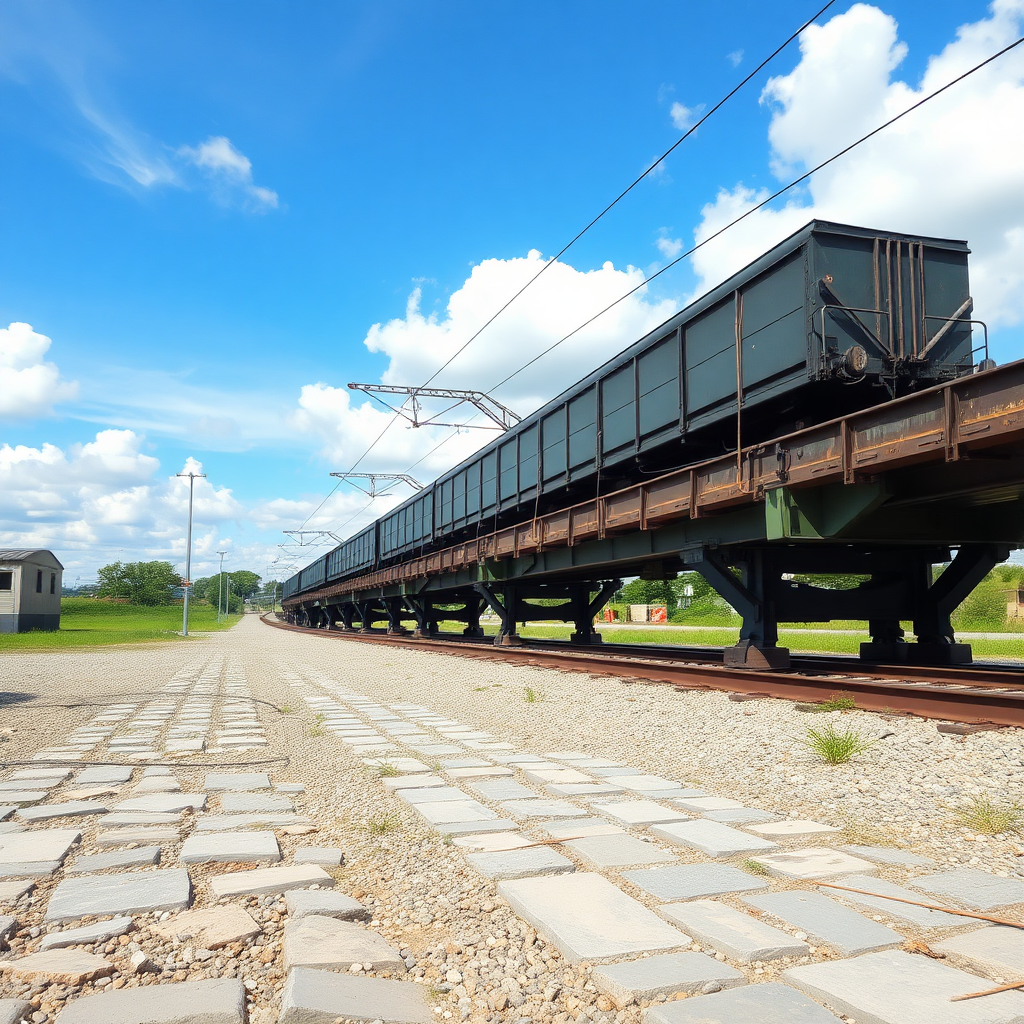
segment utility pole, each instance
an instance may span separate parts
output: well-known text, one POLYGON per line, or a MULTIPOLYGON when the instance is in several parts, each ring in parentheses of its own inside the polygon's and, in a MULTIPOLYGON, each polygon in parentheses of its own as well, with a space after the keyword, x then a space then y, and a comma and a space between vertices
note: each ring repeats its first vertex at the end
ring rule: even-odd
POLYGON ((182 636, 188 636, 188 624, 189 592, 191 587, 190 568, 192 545, 192 531, 194 482, 195 478, 207 478, 205 473, 196 474, 190 471, 175 474, 179 477, 189 477, 189 504, 186 551, 186 566, 183 608, 183 625, 182 636))
POLYGON ((218 589, 218 609, 217 622, 221 623, 221 594, 223 587, 223 562, 226 551, 218 551, 220 558, 219 580, 218 589))

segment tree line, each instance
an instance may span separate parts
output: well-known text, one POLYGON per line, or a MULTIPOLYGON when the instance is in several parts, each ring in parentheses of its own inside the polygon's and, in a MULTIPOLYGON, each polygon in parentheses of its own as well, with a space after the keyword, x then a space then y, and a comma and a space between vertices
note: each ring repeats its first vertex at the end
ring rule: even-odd
MULTIPOLYGON (((95 592, 96 596, 124 600, 134 604, 153 606, 171 603, 178 597, 184 581, 171 563, 165 561, 133 562, 118 561, 101 568, 98 572, 99 584, 95 592)), ((238 570, 193 580, 189 600, 206 602, 215 605, 227 597, 230 611, 241 611, 244 601, 256 595, 260 590, 261 578, 257 573, 247 570, 238 570)))

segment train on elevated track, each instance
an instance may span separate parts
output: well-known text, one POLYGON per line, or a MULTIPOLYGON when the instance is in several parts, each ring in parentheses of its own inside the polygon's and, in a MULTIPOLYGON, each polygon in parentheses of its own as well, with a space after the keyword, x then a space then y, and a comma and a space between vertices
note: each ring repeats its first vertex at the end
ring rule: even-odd
POLYGON ((814 220, 422 490, 284 582, 284 600, 387 567, 477 535, 698 462, 927 388, 990 366, 986 346, 974 346, 967 242, 892 233, 814 220))

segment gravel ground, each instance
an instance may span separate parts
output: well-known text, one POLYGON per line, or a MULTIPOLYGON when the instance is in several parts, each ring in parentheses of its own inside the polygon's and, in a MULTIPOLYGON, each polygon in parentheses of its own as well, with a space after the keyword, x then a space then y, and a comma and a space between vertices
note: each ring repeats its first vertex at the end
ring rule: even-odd
MULTIPOLYGON (((617 1011, 592 985, 590 964, 568 964, 496 895, 496 885, 468 869, 461 850, 425 827, 415 811, 386 790, 353 750, 319 729, 304 697, 329 695, 336 684, 383 703, 412 702, 486 731, 530 754, 571 749, 615 760, 792 818, 810 818, 846 829, 842 841, 895 845, 951 865, 971 865, 1002 875, 1022 873, 1022 837, 978 835, 956 822, 956 807, 979 795, 1010 803, 1024 793, 1024 730, 1003 730, 958 737, 939 734, 933 722, 853 711, 811 716, 782 701, 732 702, 723 694, 675 690, 662 686, 285 633, 249 617, 229 632, 181 644, 0 657, 2 725, 11 731, 0 749, 5 762, 26 758, 93 718, 97 704, 146 700, 174 675, 241 671, 261 705, 256 705, 270 744, 266 750, 187 757, 174 770, 184 792, 200 787, 204 770, 187 768, 195 759, 233 762, 281 755, 290 761, 271 767, 273 781, 305 784, 295 808, 314 819, 315 834, 278 834, 286 864, 297 846, 342 846, 346 864, 332 871, 340 891, 361 900, 372 913, 369 925, 403 953, 411 977, 428 986, 441 1019, 637 1022, 638 1006, 617 1011), (818 763, 803 743, 807 728, 829 722, 879 741, 847 766, 818 763), (40 707, 80 700, 81 707, 40 707)), ((252 1023, 275 1022, 284 972, 280 954, 285 915, 283 898, 254 897, 241 901, 262 926, 262 934, 210 954, 185 942, 163 940, 148 928, 160 915, 136 915, 137 931, 88 949, 115 961, 114 977, 78 987, 0 980, 0 997, 19 995, 33 1002, 33 1021, 50 1022, 68 998, 110 985, 117 987, 205 977, 241 977, 249 991, 252 1023), (140 973, 133 971, 129 958, 140 951, 152 964, 140 973)), ((42 912, 55 882, 47 880, 15 907, 20 926, 10 945, 19 956, 38 949, 42 912)), ((742 966, 751 980, 765 980, 791 964, 833 955, 819 948, 808 958, 742 966)), ((198 908, 214 904, 205 880, 229 866, 190 867, 198 908)), ((49 826, 84 828, 83 853, 95 852, 87 819, 68 819, 49 826)), ((178 846, 164 843, 163 866, 173 865, 178 846)), ((878 875, 902 883, 905 871, 884 867, 878 875)), ((653 907, 655 900, 625 884, 628 893, 653 907)))

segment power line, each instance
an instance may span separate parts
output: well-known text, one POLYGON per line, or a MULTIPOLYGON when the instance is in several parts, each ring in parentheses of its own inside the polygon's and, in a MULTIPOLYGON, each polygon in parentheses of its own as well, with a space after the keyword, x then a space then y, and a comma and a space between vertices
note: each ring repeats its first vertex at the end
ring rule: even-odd
POLYGON ((722 234, 808 178, 923 105, 1024 42, 1024 36, 945 84, 909 107, 790 182, 749 209, 645 279, 507 376, 484 393, 488 395, 508 382, 626 299, 722 234))
MULTIPOLYGON (((806 21, 690 128, 667 150, 621 192, 612 201, 549 260, 513 295, 454 353, 420 387, 425 388, 464 351, 520 296, 554 263, 673 152, 684 141, 700 127, 780 53, 837 1, 829 0, 824 6, 806 21)), ((378 444, 391 427, 400 418, 400 413, 396 412, 366 449, 349 468, 348 472, 354 471, 378 444)), ((332 491, 302 524, 303 528, 334 492, 332 491)))
POLYGON ((827 10, 832 6, 835 0, 830 0, 815 15, 806 21, 692 126, 672 145, 623 190, 564 246, 532 277, 514 294, 459 348, 428 379, 421 387, 426 387, 463 352, 523 293, 581 238, 653 171, 684 141, 693 134, 729 100, 746 85, 768 64, 827 10))

